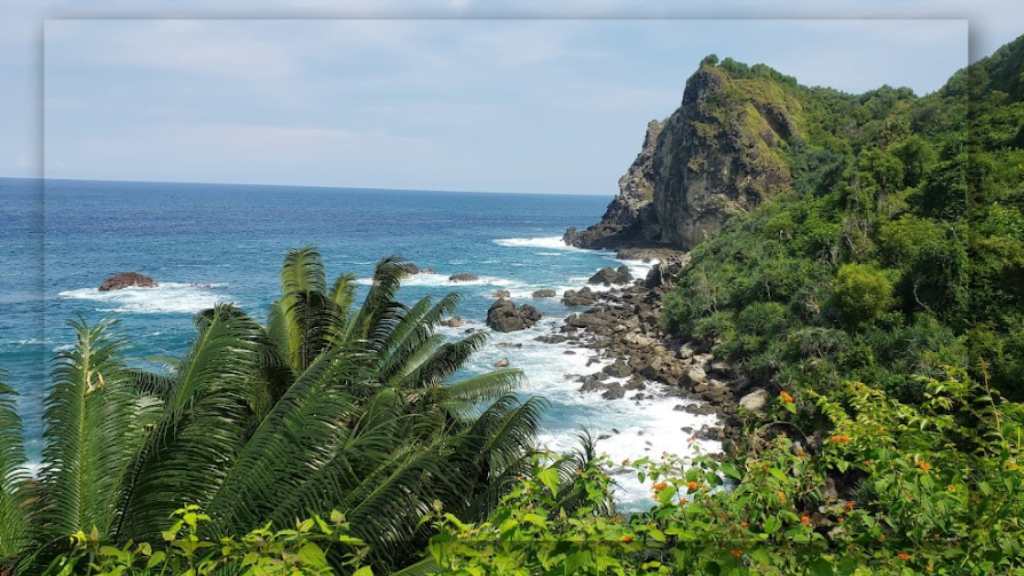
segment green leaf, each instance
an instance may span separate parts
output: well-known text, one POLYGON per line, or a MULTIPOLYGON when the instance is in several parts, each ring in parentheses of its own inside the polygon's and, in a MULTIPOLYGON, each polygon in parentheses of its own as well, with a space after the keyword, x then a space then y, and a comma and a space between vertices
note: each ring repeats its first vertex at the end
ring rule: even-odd
POLYGON ((739 470, 731 463, 725 462, 720 465, 720 470, 728 476, 737 480, 741 480, 742 476, 739 470))
POLYGON ((812 560, 809 566, 810 574, 813 576, 834 576, 834 572, 830 562, 820 557, 812 560))
POLYGON ((548 487, 551 492, 553 497, 557 497, 559 478, 557 468, 551 467, 541 471, 538 475, 538 479, 546 486, 548 487))
POLYGON ((776 516, 772 516, 767 518, 764 524, 764 532, 768 534, 772 534, 778 531, 782 527, 782 523, 776 516))
POLYGON ((299 549, 298 554, 301 561, 312 566, 316 566, 318 567, 327 565, 327 560, 324 553, 321 548, 314 543, 308 542, 299 549))
POLYGON ((373 572, 370 566, 365 566, 355 571, 352 576, 373 576, 373 572))

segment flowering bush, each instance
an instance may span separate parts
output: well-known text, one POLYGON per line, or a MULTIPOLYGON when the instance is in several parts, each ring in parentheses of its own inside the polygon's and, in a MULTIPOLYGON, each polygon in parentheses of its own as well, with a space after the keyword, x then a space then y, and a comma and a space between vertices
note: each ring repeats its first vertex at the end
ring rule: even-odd
MULTIPOLYGON (((808 399, 833 424, 832 436, 822 443, 806 437, 795 441, 782 433, 758 443, 756 431, 747 452, 728 463, 701 454, 687 461, 670 456, 657 463, 646 458, 632 462, 641 482, 651 481, 656 506, 622 520, 601 512, 613 482, 603 470, 612 464, 603 459, 578 474, 571 489, 585 492, 590 502, 569 513, 557 506, 558 485, 546 481, 558 462, 542 459, 486 524, 468 525, 439 510, 431 518, 440 533, 431 543, 431 554, 443 573, 460 575, 560 573, 573 574, 644 574, 648 573, 868 575, 879 574, 1024 574, 1024 469, 1019 463, 1024 419, 1020 405, 1004 402, 957 371, 944 380, 926 380, 926 401, 917 406, 904 405, 861 383, 848 383, 850 402, 846 407, 813 393, 808 399)), ((793 402, 780 395, 774 417, 784 424, 793 402)))

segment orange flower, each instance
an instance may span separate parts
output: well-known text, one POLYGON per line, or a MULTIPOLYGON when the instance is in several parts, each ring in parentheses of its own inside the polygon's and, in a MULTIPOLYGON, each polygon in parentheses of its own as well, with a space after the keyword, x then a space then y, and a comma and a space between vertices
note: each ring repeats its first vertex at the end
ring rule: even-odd
POLYGON ((633 541, 631 537, 627 535, 622 537, 622 542, 627 543, 627 544, 633 541))
POLYGON ((684 497, 683 497, 679 499, 679 504, 683 505, 688 503, 688 499, 684 497))
POLYGON ((732 550, 731 549, 731 553, 734 557, 739 558, 743 554, 742 550, 736 549, 732 550))
POLYGON ((948 490, 953 491, 957 490, 956 489, 956 486, 951 484, 947 486, 948 490))
POLYGON ((910 558, 909 554, 901 552, 902 553, 897 554, 897 557, 901 560, 906 561, 910 559, 910 558))
POLYGON ((655 484, 654 483, 653 488, 656 492, 665 489, 668 485, 664 482, 659 482, 655 484))
POLYGON ((747 528, 749 526, 747 522, 745 521, 741 521, 741 525, 743 528, 747 528))
POLYGON ((629 460, 628 458, 623 460, 621 465, 623 466, 627 466, 629 464, 629 460))
POLYGON ((580 468, 576 468, 575 471, 576 474, 578 475, 582 474, 583 470, 580 468))
POLYGON ((518 478, 521 481, 525 480, 525 476, 523 475, 519 475, 518 478))
POLYGON ((923 461, 917 461, 916 466, 922 469, 923 470, 927 471, 931 469, 930 465, 923 461))
POLYGON ((785 391, 782 391, 779 396, 783 401, 787 403, 791 403, 794 402, 794 398, 785 391))
POLYGON ((802 450, 797 450, 797 451, 796 455, 801 457, 805 455, 804 451, 802 450))
POLYGON ((800 521, 804 524, 808 524, 812 521, 811 520, 808 516, 804 515, 805 516, 801 516, 800 521))
POLYGON ((841 517, 837 519, 838 523, 844 523, 845 519, 846 518, 841 517))
POLYGON ((847 501, 845 505, 845 510, 849 511, 853 509, 855 504, 851 501, 847 501))
POLYGON ((687 483, 687 487, 692 491, 693 491, 697 490, 699 485, 697 481, 691 481, 687 483))
POLYGON ((885 534, 881 534, 883 535, 880 535, 879 539, 883 541, 886 540, 887 536, 885 534))
POLYGON ((871 466, 873 464, 871 460, 865 460, 863 463, 867 466, 871 466))

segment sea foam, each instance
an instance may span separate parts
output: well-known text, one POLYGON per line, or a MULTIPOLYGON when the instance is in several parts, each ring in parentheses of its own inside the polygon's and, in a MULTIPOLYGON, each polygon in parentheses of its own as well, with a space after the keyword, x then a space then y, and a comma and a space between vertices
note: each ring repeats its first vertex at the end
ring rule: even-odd
POLYGON ((197 287, 187 283, 167 282, 153 288, 131 288, 102 292, 95 288, 84 288, 59 292, 58 298, 92 301, 100 304, 99 311, 125 313, 176 313, 193 314, 218 304, 232 301, 231 296, 217 292, 225 284, 205 284, 197 287))

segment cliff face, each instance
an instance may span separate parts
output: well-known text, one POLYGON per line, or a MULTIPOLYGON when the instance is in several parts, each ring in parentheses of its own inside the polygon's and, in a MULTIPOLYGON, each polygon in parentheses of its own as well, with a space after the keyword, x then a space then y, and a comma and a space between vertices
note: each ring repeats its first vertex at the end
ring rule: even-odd
POLYGON ((731 214, 751 209, 765 199, 791 187, 791 177, 785 158, 786 143, 799 138, 797 123, 800 106, 777 81, 768 78, 733 79, 724 71, 713 66, 702 66, 687 82, 681 105, 664 123, 650 122, 640 154, 619 181, 620 194, 611 202, 601 222, 581 233, 569 228, 564 238, 568 244, 586 248, 617 248, 639 246, 661 246, 689 249, 717 232, 731 214))

